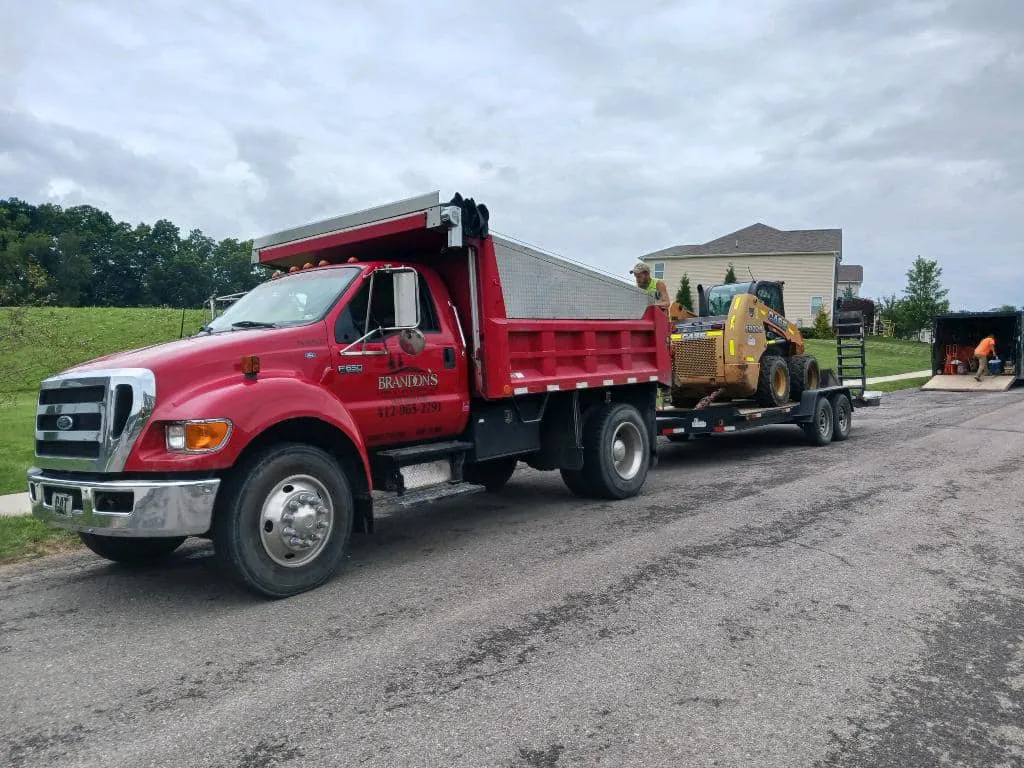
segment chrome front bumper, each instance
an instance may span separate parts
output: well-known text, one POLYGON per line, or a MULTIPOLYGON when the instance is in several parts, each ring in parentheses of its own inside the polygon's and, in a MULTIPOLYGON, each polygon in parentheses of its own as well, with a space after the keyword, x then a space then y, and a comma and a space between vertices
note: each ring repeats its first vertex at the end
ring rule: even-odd
POLYGON ((141 480, 101 481, 68 480, 47 475, 44 470, 33 468, 28 473, 30 502, 33 516, 49 524, 68 529, 111 536, 134 537, 185 536, 205 534, 210 527, 220 479, 145 481, 141 480), (70 514, 58 511, 59 504, 54 504, 57 493, 70 497, 70 514))

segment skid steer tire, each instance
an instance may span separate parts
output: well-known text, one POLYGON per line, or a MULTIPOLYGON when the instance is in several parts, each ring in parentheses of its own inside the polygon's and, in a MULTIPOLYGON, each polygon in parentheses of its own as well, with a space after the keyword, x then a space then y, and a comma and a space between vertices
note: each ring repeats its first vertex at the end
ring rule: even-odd
POLYGON ((635 496, 644 484, 650 465, 650 438, 647 425, 640 413, 634 406, 624 403, 608 403, 597 409, 585 422, 583 436, 583 459, 582 478, 595 498, 619 500, 635 496))
POLYGON ((699 402, 700 398, 695 397, 680 390, 673 388, 670 397, 670 402, 674 408, 687 409, 691 409, 699 402))
POLYGON ((793 356, 789 361, 790 379, 790 396, 792 400, 799 402, 804 391, 820 388, 820 373, 818 363, 814 357, 806 355, 793 356))
POLYGON ((776 355, 765 355, 761 361, 757 390, 755 396, 757 403, 764 407, 773 407, 782 406, 789 402, 790 394, 790 375, 786 359, 776 355))

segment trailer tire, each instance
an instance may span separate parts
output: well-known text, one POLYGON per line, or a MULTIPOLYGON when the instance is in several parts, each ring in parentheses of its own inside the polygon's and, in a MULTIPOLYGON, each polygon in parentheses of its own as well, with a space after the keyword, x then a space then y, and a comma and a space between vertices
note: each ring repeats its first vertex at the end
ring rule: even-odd
POLYGON ((650 438, 647 425, 640 413, 634 406, 624 403, 611 403, 600 406, 585 422, 583 436, 583 467, 581 471, 582 478, 594 497, 607 499, 618 500, 636 495, 645 482, 650 465, 650 438))
POLYGON ((778 355, 766 354, 761 359, 757 390, 755 396, 757 403, 764 407, 773 407, 782 406, 789 402, 790 396, 790 374, 786 359, 778 355))
POLYGON ((811 444, 818 446, 828 445, 833 439, 834 431, 834 415, 832 405, 826 397, 820 397, 815 404, 811 422, 800 425, 811 444))
POLYGON ((852 426, 852 405, 849 397, 844 393, 837 393, 832 399, 833 418, 834 424, 833 441, 839 442, 847 439, 850 433, 852 426))
POLYGON ((316 447, 298 443, 270 445, 238 467, 228 478, 223 503, 219 504, 213 528, 215 554, 229 578, 250 592, 269 598, 289 597, 319 586, 332 577, 342 564, 353 526, 354 504, 350 485, 342 469, 330 455, 316 447))
POLYGON ((185 540, 185 536, 144 538, 103 536, 80 531, 79 538, 92 552, 108 560, 119 563, 136 565, 159 561, 171 555, 185 540))
POLYGON ((518 463, 518 457, 504 457, 482 462, 465 465, 463 473, 464 480, 469 483, 484 486, 488 492, 496 492, 502 489, 511 478, 515 471, 518 463))
POLYGON ((790 396, 792 400, 799 401, 804 391, 818 389, 820 385, 820 373, 817 361, 814 357, 806 355, 792 356, 789 361, 790 377, 790 396))

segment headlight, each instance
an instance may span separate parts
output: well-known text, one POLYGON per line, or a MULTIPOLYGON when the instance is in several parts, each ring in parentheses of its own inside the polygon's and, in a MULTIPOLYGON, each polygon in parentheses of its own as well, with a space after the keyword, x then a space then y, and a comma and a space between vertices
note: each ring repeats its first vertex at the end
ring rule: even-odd
POLYGON ((196 420, 170 423, 166 425, 165 430, 166 449, 170 452, 203 453, 215 452, 223 447, 230 435, 232 428, 231 422, 226 419, 212 419, 208 420, 196 420))

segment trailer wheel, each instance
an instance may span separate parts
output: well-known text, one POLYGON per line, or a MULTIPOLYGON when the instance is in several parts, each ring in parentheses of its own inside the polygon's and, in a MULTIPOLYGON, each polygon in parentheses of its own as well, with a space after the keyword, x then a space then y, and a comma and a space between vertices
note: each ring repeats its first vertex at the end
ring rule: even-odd
POLYGON ((834 421, 834 426, 833 441, 839 442, 847 439, 850 433, 852 426, 852 405, 848 396, 842 392, 834 396, 831 403, 833 411, 834 421))
POLYGON ((518 462, 518 457, 504 457, 483 462, 464 465, 463 478, 470 483, 484 486, 488 492, 495 492, 501 490, 514 473, 518 462))
POLYGON ((640 413, 634 406, 623 403, 604 404, 589 417, 585 425, 583 437, 584 465, 581 472, 582 478, 594 497, 610 499, 624 499, 635 495, 644 484, 649 469, 650 449, 648 429, 640 413))
POLYGON ((786 359, 774 354, 763 356, 761 360, 757 391, 755 397, 759 405, 766 407, 782 406, 789 402, 790 394, 790 374, 786 359))
POLYGON ((105 536, 81 532, 79 536, 82 542, 94 553, 108 560, 126 564, 141 564, 160 560, 170 555, 184 542, 186 537, 129 538, 105 536))
POLYGON ((327 581, 342 563, 353 525, 354 504, 349 484, 341 468, 326 452, 312 446, 292 443, 270 446, 239 467, 228 480, 225 498, 215 517, 213 533, 215 551, 228 576, 245 589, 270 598, 288 597, 316 587, 327 581))
POLYGON ((826 397, 820 397, 816 402, 811 422, 800 425, 808 439, 813 445, 822 446, 826 445, 832 441, 834 433, 834 415, 832 405, 826 397))
POLYGON ((806 355, 792 356, 789 361, 791 399, 799 401, 804 391, 817 389, 820 385, 820 375, 818 363, 814 357, 806 355))

